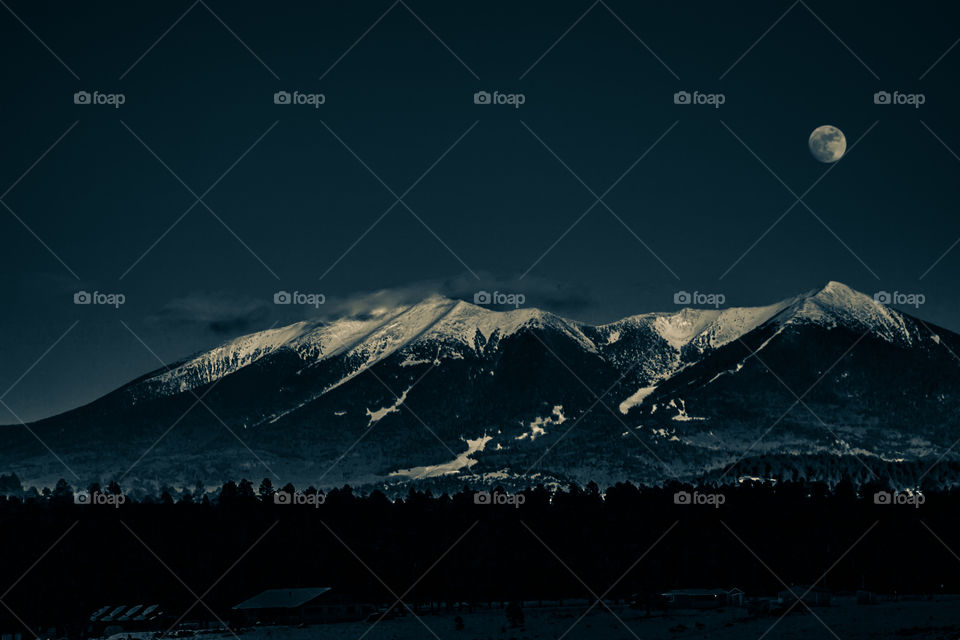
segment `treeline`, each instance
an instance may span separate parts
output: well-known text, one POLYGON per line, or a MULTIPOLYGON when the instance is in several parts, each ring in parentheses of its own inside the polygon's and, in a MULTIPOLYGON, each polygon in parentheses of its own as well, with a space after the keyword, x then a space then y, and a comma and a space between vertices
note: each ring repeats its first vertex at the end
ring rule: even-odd
POLYGON ((854 455, 838 455, 828 452, 817 454, 793 455, 785 454, 768 454, 753 456, 738 461, 731 471, 723 467, 702 476, 699 480, 706 484, 719 484, 735 482, 737 478, 754 477, 807 482, 822 481, 832 486, 849 481, 857 487, 879 482, 896 489, 919 487, 926 491, 942 490, 960 485, 960 461, 930 457, 915 460, 893 461, 854 455))
MULTIPOLYGON (((773 595, 787 583, 811 584, 831 569, 822 583, 835 590, 871 589, 889 593, 960 592, 960 571, 951 548, 960 550, 960 491, 895 493, 881 483, 856 488, 848 479, 834 486, 803 482, 753 483, 721 488, 675 484, 651 488, 619 483, 603 492, 595 484, 552 491, 540 486, 519 493, 462 491, 438 496, 413 489, 394 501, 378 490, 360 496, 347 486, 326 493, 245 481, 226 483, 218 492, 170 491, 141 500, 108 499, 123 495, 118 486, 93 487, 104 499, 81 502, 66 481, 39 495, 0 496, 0 584, 15 585, 3 599, 32 628, 75 629, 94 610, 106 605, 159 603, 178 615, 195 604, 195 593, 224 621, 233 605, 269 587, 331 586, 359 600, 388 604, 407 591, 406 602, 475 602, 594 597, 628 598, 674 588, 738 586, 751 595, 773 595)), ((204 605, 198 605, 189 617, 214 619, 204 605)), ((5 611, 0 614, 0 625, 19 624, 5 611)))

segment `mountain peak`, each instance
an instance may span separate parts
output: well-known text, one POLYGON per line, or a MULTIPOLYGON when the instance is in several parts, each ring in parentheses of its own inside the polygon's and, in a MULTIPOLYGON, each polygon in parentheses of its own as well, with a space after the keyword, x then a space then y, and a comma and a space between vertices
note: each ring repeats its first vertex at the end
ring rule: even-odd
POLYGON ((837 281, 829 281, 825 286, 798 298, 798 302, 794 306, 794 311, 786 322, 812 322, 831 327, 842 325, 850 327, 858 331, 873 331, 886 340, 892 342, 900 341, 911 342, 912 337, 901 314, 894 310, 876 301, 873 297, 853 289, 837 281))
POLYGON ((855 290, 842 282, 830 280, 823 287, 815 291, 811 297, 823 299, 827 299, 838 302, 848 303, 862 303, 863 299, 869 297, 864 294, 855 290))
POLYGON ((820 289, 823 291, 830 291, 835 290, 848 292, 852 292, 856 291, 844 283, 837 281, 831 280, 826 283, 826 285, 820 289))

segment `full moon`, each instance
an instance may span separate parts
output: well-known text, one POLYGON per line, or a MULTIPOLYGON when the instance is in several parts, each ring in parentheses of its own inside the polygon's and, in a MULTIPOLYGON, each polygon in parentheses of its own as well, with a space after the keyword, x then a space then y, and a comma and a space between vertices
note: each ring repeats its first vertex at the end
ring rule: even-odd
POLYGON ((809 148, 814 158, 819 161, 825 163, 832 163, 840 159, 844 154, 846 150, 846 138, 841 130, 831 125, 824 125, 816 128, 810 135, 808 142, 809 148))

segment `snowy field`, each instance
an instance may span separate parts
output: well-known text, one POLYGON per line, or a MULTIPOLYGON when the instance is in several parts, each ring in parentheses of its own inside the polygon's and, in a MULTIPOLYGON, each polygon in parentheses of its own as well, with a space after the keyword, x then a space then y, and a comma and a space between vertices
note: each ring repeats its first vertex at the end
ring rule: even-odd
MULTIPOLYGON (((360 623, 317 625, 303 628, 285 627, 259 627, 240 633, 241 640, 310 640, 314 639, 357 640, 362 637, 372 640, 428 640, 435 635, 442 640, 537 639, 604 640, 609 639, 654 640, 668 638, 739 640, 760 638, 810 640, 821 638, 848 640, 894 638, 916 640, 960 638, 960 601, 957 597, 880 603, 869 606, 857 606, 851 598, 835 599, 832 607, 814 607, 815 615, 794 612, 779 621, 774 615, 750 616, 742 609, 728 608, 710 611, 674 611, 646 616, 644 611, 617 605, 611 606, 617 617, 604 610, 595 609, 573 626, 584 611, 583 607, 524 608, 525 622, 523 628, 509 628, 503 609, 477 610, 473 613, 445 613, 424 615, 419 619, 408 616, 383 621, 375 625, 360 623), (459 614, 465 628, 457 631, 455 619, 459 614)), ((199 637, 215 640, 227 640, 231 635, 207 634, 199 637)))

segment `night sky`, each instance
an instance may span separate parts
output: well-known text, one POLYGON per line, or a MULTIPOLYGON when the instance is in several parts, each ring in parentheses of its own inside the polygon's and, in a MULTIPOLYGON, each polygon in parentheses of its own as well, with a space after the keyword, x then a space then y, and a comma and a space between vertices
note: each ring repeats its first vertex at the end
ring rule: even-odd
POLYGON ((0 422, 39 419, 87 402, 152 369, 209 347, 236 335, 318 314, 313 308, 273 305, 276 290, 324 293, 327 316, 422 297, 433 291, 469 300, 480 289, 525 293, 528 305, 599 323, 646 311, 673 310, 677 290, 723 293, 729 306, 769 303, 837 279, 868 294, 882 290, 925 294, 925 305, 909 314, 960 331, 956 276, 960 263, 958 193, 960 13, 955 3, 701 2, 282 2, 48 2, 0 1, 1 241, 0 390, 0 422), (817 162, 806 148, 811 130, 828 123, 847 134, 847 155, 834 165, 817 162), (123 306, 74 305, 74 292, 123 293, 123 306), (324 94, 324 105, 273 103, 277 91, 324 94), (77 91, 123 94, 123 105, 73 103, 77 91), (523 105, 473 103, 477 91, 523 94, 523 105), (673 103, 677 91, 723 94, 723 105, 673 103), (923 94, 923 105, 873 103, 877 91, 923 94))

